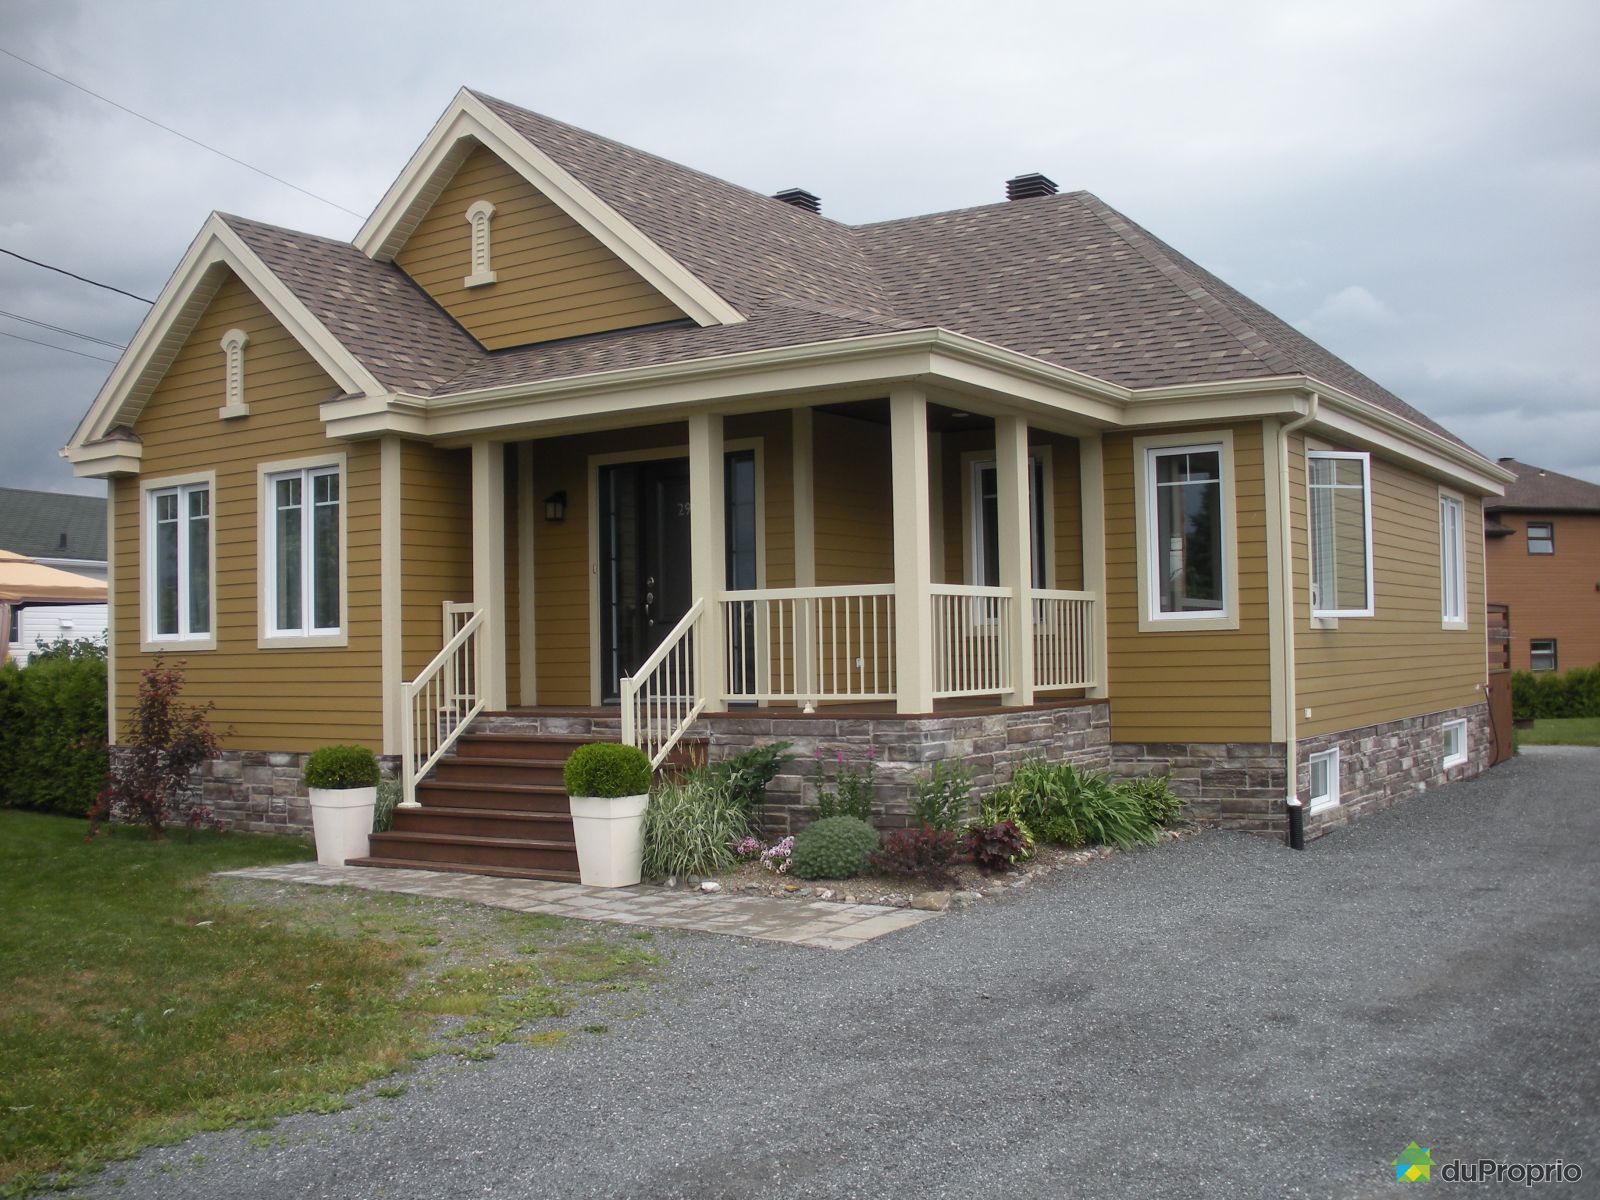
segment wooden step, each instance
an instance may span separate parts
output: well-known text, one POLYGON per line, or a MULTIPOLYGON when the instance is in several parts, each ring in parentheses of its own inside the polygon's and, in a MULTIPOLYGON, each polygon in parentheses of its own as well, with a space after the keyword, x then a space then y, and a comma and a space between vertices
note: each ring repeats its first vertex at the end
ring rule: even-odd
POLYGON ((442 758, 428 778, 432 781, 522 784, 540 784, 559 787, 563 785, 563 765, 558 762, 519 758, 500 758, 483 755, 472 755, 442 758))
POLYGON ((392 831, 371 836, 371 857, 408 860, 414 862, 449 863, 465 868, 488 867, 508 867, 529 870, 577 871, 576 847, 569 841, 536 840, 521 838, 486 837, 444 833, 392 831))
POLYGON ((564 765, 571 752, 580 746, 604 740, 600 738, 571 735, 468 733, 461 736, 455 746, 457 758, 478 757, 527 760, 564 765))
POLYGON ((527 812, 570 813, 570 806, 563 786, 548 784, 538 784, 436 781, 428 779, 417 786, 417 799, 424 806, 479 808, 491 808, 527 812))
POLYGON ((574 883, 580 882, 578 870, 525 869, 521 868, 465 865, 441 862, 390 857, 369 856, 347 860, 345 865, 393 869, 404 869, 473 874, 495 877, 574 883))
POLYGON ((477 808, 425 805, 417 808, 397 808, 394 813, 393 831, 407 833, 452 834, 505 839, 522 839, 545 843, 556 842, 573 845, 573 828, 570 816, 567 812, 542 812, 517 809, 477 808))

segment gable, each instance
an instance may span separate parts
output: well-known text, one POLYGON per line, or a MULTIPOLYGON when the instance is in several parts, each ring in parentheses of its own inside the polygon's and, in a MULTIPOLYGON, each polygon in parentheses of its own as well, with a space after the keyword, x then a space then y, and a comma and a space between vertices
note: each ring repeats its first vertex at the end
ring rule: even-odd
POLYGON ((467 156, 395 256, 394 262, 488 350, 680 320, 687 315, 488 148, 479 145, 467 156), (472 230, 466 216, 470 207, 482 200, 495 206, 489 228, 494 282, 470 287, 465 282, 472 270, 472 230))
POLYGON ((325 443, 326 437, 319 410, 322 403, 340 394, 343 390, 237 275, 228 270, 132 424, 143 444, 144 473, 211 467, 226 446, 248 455, 267 457, 287 439, 325 443), (248 336, 242 359, 243 399, 249 415, 224 421, 217 412, 226 402, 226 356, 221 344, 224 335, 237 328, 248 336))

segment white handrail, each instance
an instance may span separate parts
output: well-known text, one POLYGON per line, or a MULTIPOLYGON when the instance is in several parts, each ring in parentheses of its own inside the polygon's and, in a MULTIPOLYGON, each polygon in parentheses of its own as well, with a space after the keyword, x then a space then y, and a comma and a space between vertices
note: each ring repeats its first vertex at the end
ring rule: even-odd
MULTIPOLYGON (((487 609, 478 606, 413 682, 402 683, 402 805, 416 807, 416 784, 451 747, 485 705, 481 690, 483 641, 479 635, 487 619, 487 609)), ((446 620, 452 615, 447 607, 446 620)))
POLYGON ((1099 687, 1100 665, 1096 662, 1093 611, 1099 599, 1096 593, 1084 591, 1033 589, 1031 594, 1035 682, 1035 690, 1059 690, 1099 687))
POLYGON ((938 699, 1006 693, 1012 690, 1012 646, 1015 635, 1012 614, 1013 596, 1010 588, 972 585, 934 584, 930 589, 932 596, 934 671, 933 696, 938 699))
POLYGON ((725 640, 723 697, 736 701, 814 703, 833 700, 870 701, 894 699, 896 686, 895 587, 892 583, 822 587, 747 589, 722 593, 718 603, 717 633, 725 640))
POLYGON ((697 627, 705 607, 704 597, 697 598, 683 617, 632 675, 624 676, 620 682, 622 742, 638 747, 650 758, 652 769, 657 768, 706 706, 706 697, 697 685, 699 665, 696 659, 697 627))

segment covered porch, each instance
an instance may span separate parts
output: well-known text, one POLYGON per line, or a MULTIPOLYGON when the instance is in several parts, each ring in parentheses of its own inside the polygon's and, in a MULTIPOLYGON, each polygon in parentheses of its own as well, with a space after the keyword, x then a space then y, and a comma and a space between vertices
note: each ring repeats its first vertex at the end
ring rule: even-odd
POLYGON ((403 688, 397 710, 408 782, 422 775, 478 713, 530 708, 614 712, 622 737, 660 762, 702 715, 734 710, 916 715, 958 709, 1026 708, 1043 701, 1104 695, 1104 555, 1100 443, 1097 431, 1031 427, 1026 416, 905 385, 877 397, 813 400, 754 412, 690 411, 683 421, 470 443, 470 599, 445 604, 444 647, 403 688))

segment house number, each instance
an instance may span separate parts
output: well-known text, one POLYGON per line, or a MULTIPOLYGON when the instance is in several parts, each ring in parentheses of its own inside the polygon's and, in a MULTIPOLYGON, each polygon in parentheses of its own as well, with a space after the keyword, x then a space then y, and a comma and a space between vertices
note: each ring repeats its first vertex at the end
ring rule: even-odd
POLYGON ((677 516, 680 518, 685 518, 689 516, 692 503, 685 501, 677 503, 677 516))

